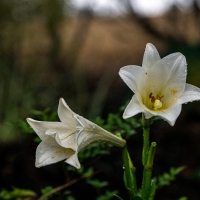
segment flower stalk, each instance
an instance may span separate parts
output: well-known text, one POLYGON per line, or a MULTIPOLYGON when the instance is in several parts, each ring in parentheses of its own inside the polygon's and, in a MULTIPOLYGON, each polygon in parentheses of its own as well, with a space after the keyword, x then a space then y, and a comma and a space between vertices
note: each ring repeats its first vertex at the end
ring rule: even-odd
MULTIPOLYGON (((130 200, 134 200, 134 196, 138 195, 137 194, 137 190, 136 177, 136 169, 133 164, 130 157, 129 153, 127 149, 127 145, 125 145, 122 149, 122 153, 124 168, 124 179, 125 185, 129 193, 129 196, 130 200)), ((122 138, 120 134, 117 134, 118 137, 122 138)))
POLYGON ((153 189, 155 194, 155 189, 152 188, 154 188, 154 184, 151 186, 152 179, 151 181, 153 166, 153 165, 155 150, 157 144, 155 143, 157 142, 152 142, 150 148, 148 156, 147 163, 144 167, 143 176, 142 186, 141 197, 144 200, 149 200, 150 195, 152 196, 153 191, 152 191, 153 189))
POLYGON ((122 149, 122 154, 124 166, 124 171, 125 169, 124 173, 125 185, 128 191, 130 200, 134 200, 134 196, 136 195, 134 191, 137 189, 135 187, 134 189, 134 185, 133 183, 137 182, 133 180, 136 178, 134 177, 135 173, 133 175, 131 168, 133 169, 133 165, 130 159, 130 157, 128 153, 127 146, 126 144, 122 149))
POLYGON ((143 166, 145 166, 147 162, 149 150, 149 133, 150 129, 151 119, 146 119, 143 113, 142 117, 143 127, 143 143, 142 158, 142 162, 143 166))
POLYGON ((150 193, 149 200, 154 200, 155 193, 156 189, 156 182, 154 178, 151 182, 151 186, 150 193))

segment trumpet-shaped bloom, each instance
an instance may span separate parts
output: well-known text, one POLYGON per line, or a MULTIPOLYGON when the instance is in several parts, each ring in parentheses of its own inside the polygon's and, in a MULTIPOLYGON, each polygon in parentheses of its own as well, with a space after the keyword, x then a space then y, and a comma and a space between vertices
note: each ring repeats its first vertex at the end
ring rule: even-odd
POLYGON ((78 158, 78 152, 85 148, 90 144, 97 141, 106 141, 110 143, 119 147, 123 147, 126 142, 122 139, 103 129, 95 124, 73 112, 62 98, 61 98, 59 102, 58 111, 58 115, 61 122, 46 122, 38 121, 28 118, 27 121, 37 134, 42 141, 38 146, 36 152, 36 167, 40 167, 61 161, 62 160, 66 159, 65 162, 79 169, 80 165, 78 158))
POLYGON ((147 44, 144 54, 142 65, 142 67, 133 65, 122 67, 119 72, 119 74, 123 80, 134 93, 135 93, 132 98, 130 102, 124 111, 123 118, 128 118, 137 114, 141 112, 144 113, 145 118, 148 119, 154 116, 159 116, 168 122, 172 127, 175 122, 181 111, 182 104, 196 100, 200 100, 200 89, 192 85, 186 83, 187 69, 187 65, 186 61, 185 56, 180 53, 174 53, 167 56, 161 59, 155 47, 151 44, 147 44))

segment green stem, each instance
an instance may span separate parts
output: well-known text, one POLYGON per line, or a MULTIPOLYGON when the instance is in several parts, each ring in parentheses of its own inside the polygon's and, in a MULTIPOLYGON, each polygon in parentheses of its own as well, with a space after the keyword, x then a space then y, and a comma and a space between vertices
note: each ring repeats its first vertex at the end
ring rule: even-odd
MULTIPOLYGON (((127 145, 125 145, 122 149, 122 153, 123 161, 125 169, 125 175, 124 173, 125 177, 124 176, 125 180, 125 185, 129 193, 130 200, 134 200, 134 195, 135 197, 137 193, 136 176, 136 168, 134 167, 130 157, 129 153, 127 149, 127 145)), ((118 133, 117 136, 121 138, 122 138, 120 133, 118 133)))
POLYGON ((151 179, 153 166, 153 162, 154 158, 155 150, 157 144, 154 142, 152 142, 151 145, 149 152, 147 163, 144 167, 143 176, 142 186, 141 197, 144 200, 148 200, 150 196, 151 184, 151 179))
POLYGON ((143 113, 142 117, 143 123, 143 143, 142 158, 142 162, 143 166, 145 166, 147 162, 149 150, 149 133, 150 129, 151 119, 146 119, 143 113))
POLYGON ((127 148, 127 145, 126 145, 122 148, 123 164, 124 162, 125 172, 125 176, 126 182, 125 184, 128 190, 129 194, 129 196, 130 200, 134 200, 134 196, 132 188, 133 187, 132 184, 132 179, 133 175, 131 173, 130 166, 129 162, 130 164, 130 160, 128 159, 130 159, 127 148))
POLYGON ((156 181, 153 179, 151 182, 151 186, 150 193, 149 200, 154 200, 155 193, 156 189, 156 181))
POLYGON ((131 177, 131 189, 133 192, 134 196, 138 195, 137 194, 137 189, 136 174, 136 168, 134 167, 132 162, 128 151, 127 152, 129 161, 129 165, 131 177))

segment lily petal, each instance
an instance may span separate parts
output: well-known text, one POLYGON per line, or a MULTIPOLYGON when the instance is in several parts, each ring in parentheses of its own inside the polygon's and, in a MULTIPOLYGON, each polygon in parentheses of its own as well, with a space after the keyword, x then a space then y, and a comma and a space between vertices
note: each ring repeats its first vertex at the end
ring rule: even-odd
POLYGON ((72 150, 76 151, 77 149, 76 134, 76 130, 72 129, 73 130, 63 131, 64 132, 58 131, 56 133, 55 138, 58 144, 62 146, 62 147, 74 149, 72 150))
POLYGON ((153 65, 150 70, 147 70, 145 75, 140 79, 139 90, 139 92, 145 96, 145 95, 149 95, 151 93, 155 95, 155 94, 162 93, 165 97, 170 96, 173 94, 173 98, 177 98, 182 95, 183 91, 184 92, 186 80, 187 71, 186 70, 186 60, 184 56, 182 54, 178 53, 174 53, 160 60, 153 65), (164 93, 162 92, 165 91, 164 93))
POLYGON ((69 107, 63 98, 60 98, 59 103, 58 110, 58 114, 59 118, 63 124, 67 125, 69 127, 74 127, 77 125, 75 124, 76 122, 74 119, 74 114, 75 114, 69 107))
POLYGON ((77 139, 78 151, 80 151, 90 144, 94 142, 100 141, 104 141, 109 142, 109 143, 122 148, 125 145, 126 141, 105 130, 97 125, 86 119, 80 116, 77 116, 77 127, 79 127, 77 131, 77 139))
POLYGON ((127 106, 123 114, 123 118, 125 119, 135 115, 141 112, 143 112, 143 108, 142 107, 139 103, 137 97, 136 99, 136 95, 133 95, 133 96, 130 102, 127 106))
POLYGON ((194 101, 196 100, 200 100, 200 88, 197 87, 190 84, 186 84, 185 90, 181 97, 179 99, 179 103, 181 104, 194 101))
POLYGON ((45 134, 48 129, 66 129, 66 125, 65 127, 61 122, 47 122, 39 121, 29 118, 27 118, 27 121, 29 124, 34 130, 40 138, 42 140, 43 140, 48 136, 45 134))
POLYGON ((76 153, 69 157, 65 162, 71 165, 72 166, 73 166, 78 169, 82 168, 81 167, 80 162, 79 163, 77 152, 76 153))
POLYGON ((158 116, 165 120, 166 121, 172 126, 174 126, 175 123, 177 118, 179 115, 181 111, 182 107, 182 105, 181 104, 177 104, 173 106, 166 110, 154 113, 154 116, 158 116))
POLYGON ((36 150, 36 161, 35 166, 39 168, 40 167, 52 164, 58 162, 67 158, 71 156, 76 152, 71 149, 64 148, 62 147, 55 141, 55 139, 49 136, 41 142, 38 146, 36 150))
POLYGON ((152 65, 158 61, 159 59, 160 61, 160 57, 159 54, 157 50, 153 44, 148 43, 146 46, 143 58, 142 67, 148 69, 150 69, 152 65))
POLYGON ((126 66, 121 68, 119 72, 119 74, 122 79, 127 85, 134 93, 138 90, 138 82, 141 78, 144 73, 145 73, 143 69, 139 66, 129 65, 131 66, 126 66))
POLYGON ((150 110, 146 108, 145 110, 144 108, 144 115, 146 119, 149 119, 155 115, 154 113, 153 115, 151 111, 150 113, 150 110))
POLYGON ((163 58, 162 61, 164 71, 162 72, 165 74, 166 80, 165 84, 163 86, 164 90, 168 90, 169 91, 171 90, 176 91, 176 96, 179 97, 182 95, 185 89, 186 80, 187 72, 187 65, 185 56, 180 53, 173 53, 175 54, 170 54, 170 55, 163 58))

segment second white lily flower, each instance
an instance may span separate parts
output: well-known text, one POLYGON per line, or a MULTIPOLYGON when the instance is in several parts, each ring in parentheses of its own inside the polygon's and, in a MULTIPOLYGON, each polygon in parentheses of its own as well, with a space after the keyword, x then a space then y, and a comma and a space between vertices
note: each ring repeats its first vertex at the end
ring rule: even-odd
POLYGON ((181 111, 182 104, 185 103, 196 100, 200 100, 200 89, 190 84, 186 84, 187 66, 185 56, 180 53, 174 53, 167 56, 161 59, 155 47, 151 44, 147 44, 146 47, 143 59, 142 67, 133 65, 122 67, 119 72, 119 74, 123 80, 134 93, 132 99, 124 111, 123 118, 127 118, 135 115, 141 112, 146 116, 144 117, 148 119, 154 116, 159 116, 165 120, 171 125, 173 126, 175 122, 181 111))
POLYGON ((38 146, 36 152, 36 167, 40 167, 54 163, 66 159, 65 162, 79 169, 81 166, 78 159, 78 153, 85 148, 90 144, 97 141, 105 141, 119 147, 123 147, 126 142, 122 139, 103 129, 95 124, 73 112, 62 98, 61 98, 59 102, 58 113, 61 122, 46 122, 38 121, 28 118, 27 121, 37 134, 42 141, 38 146))

